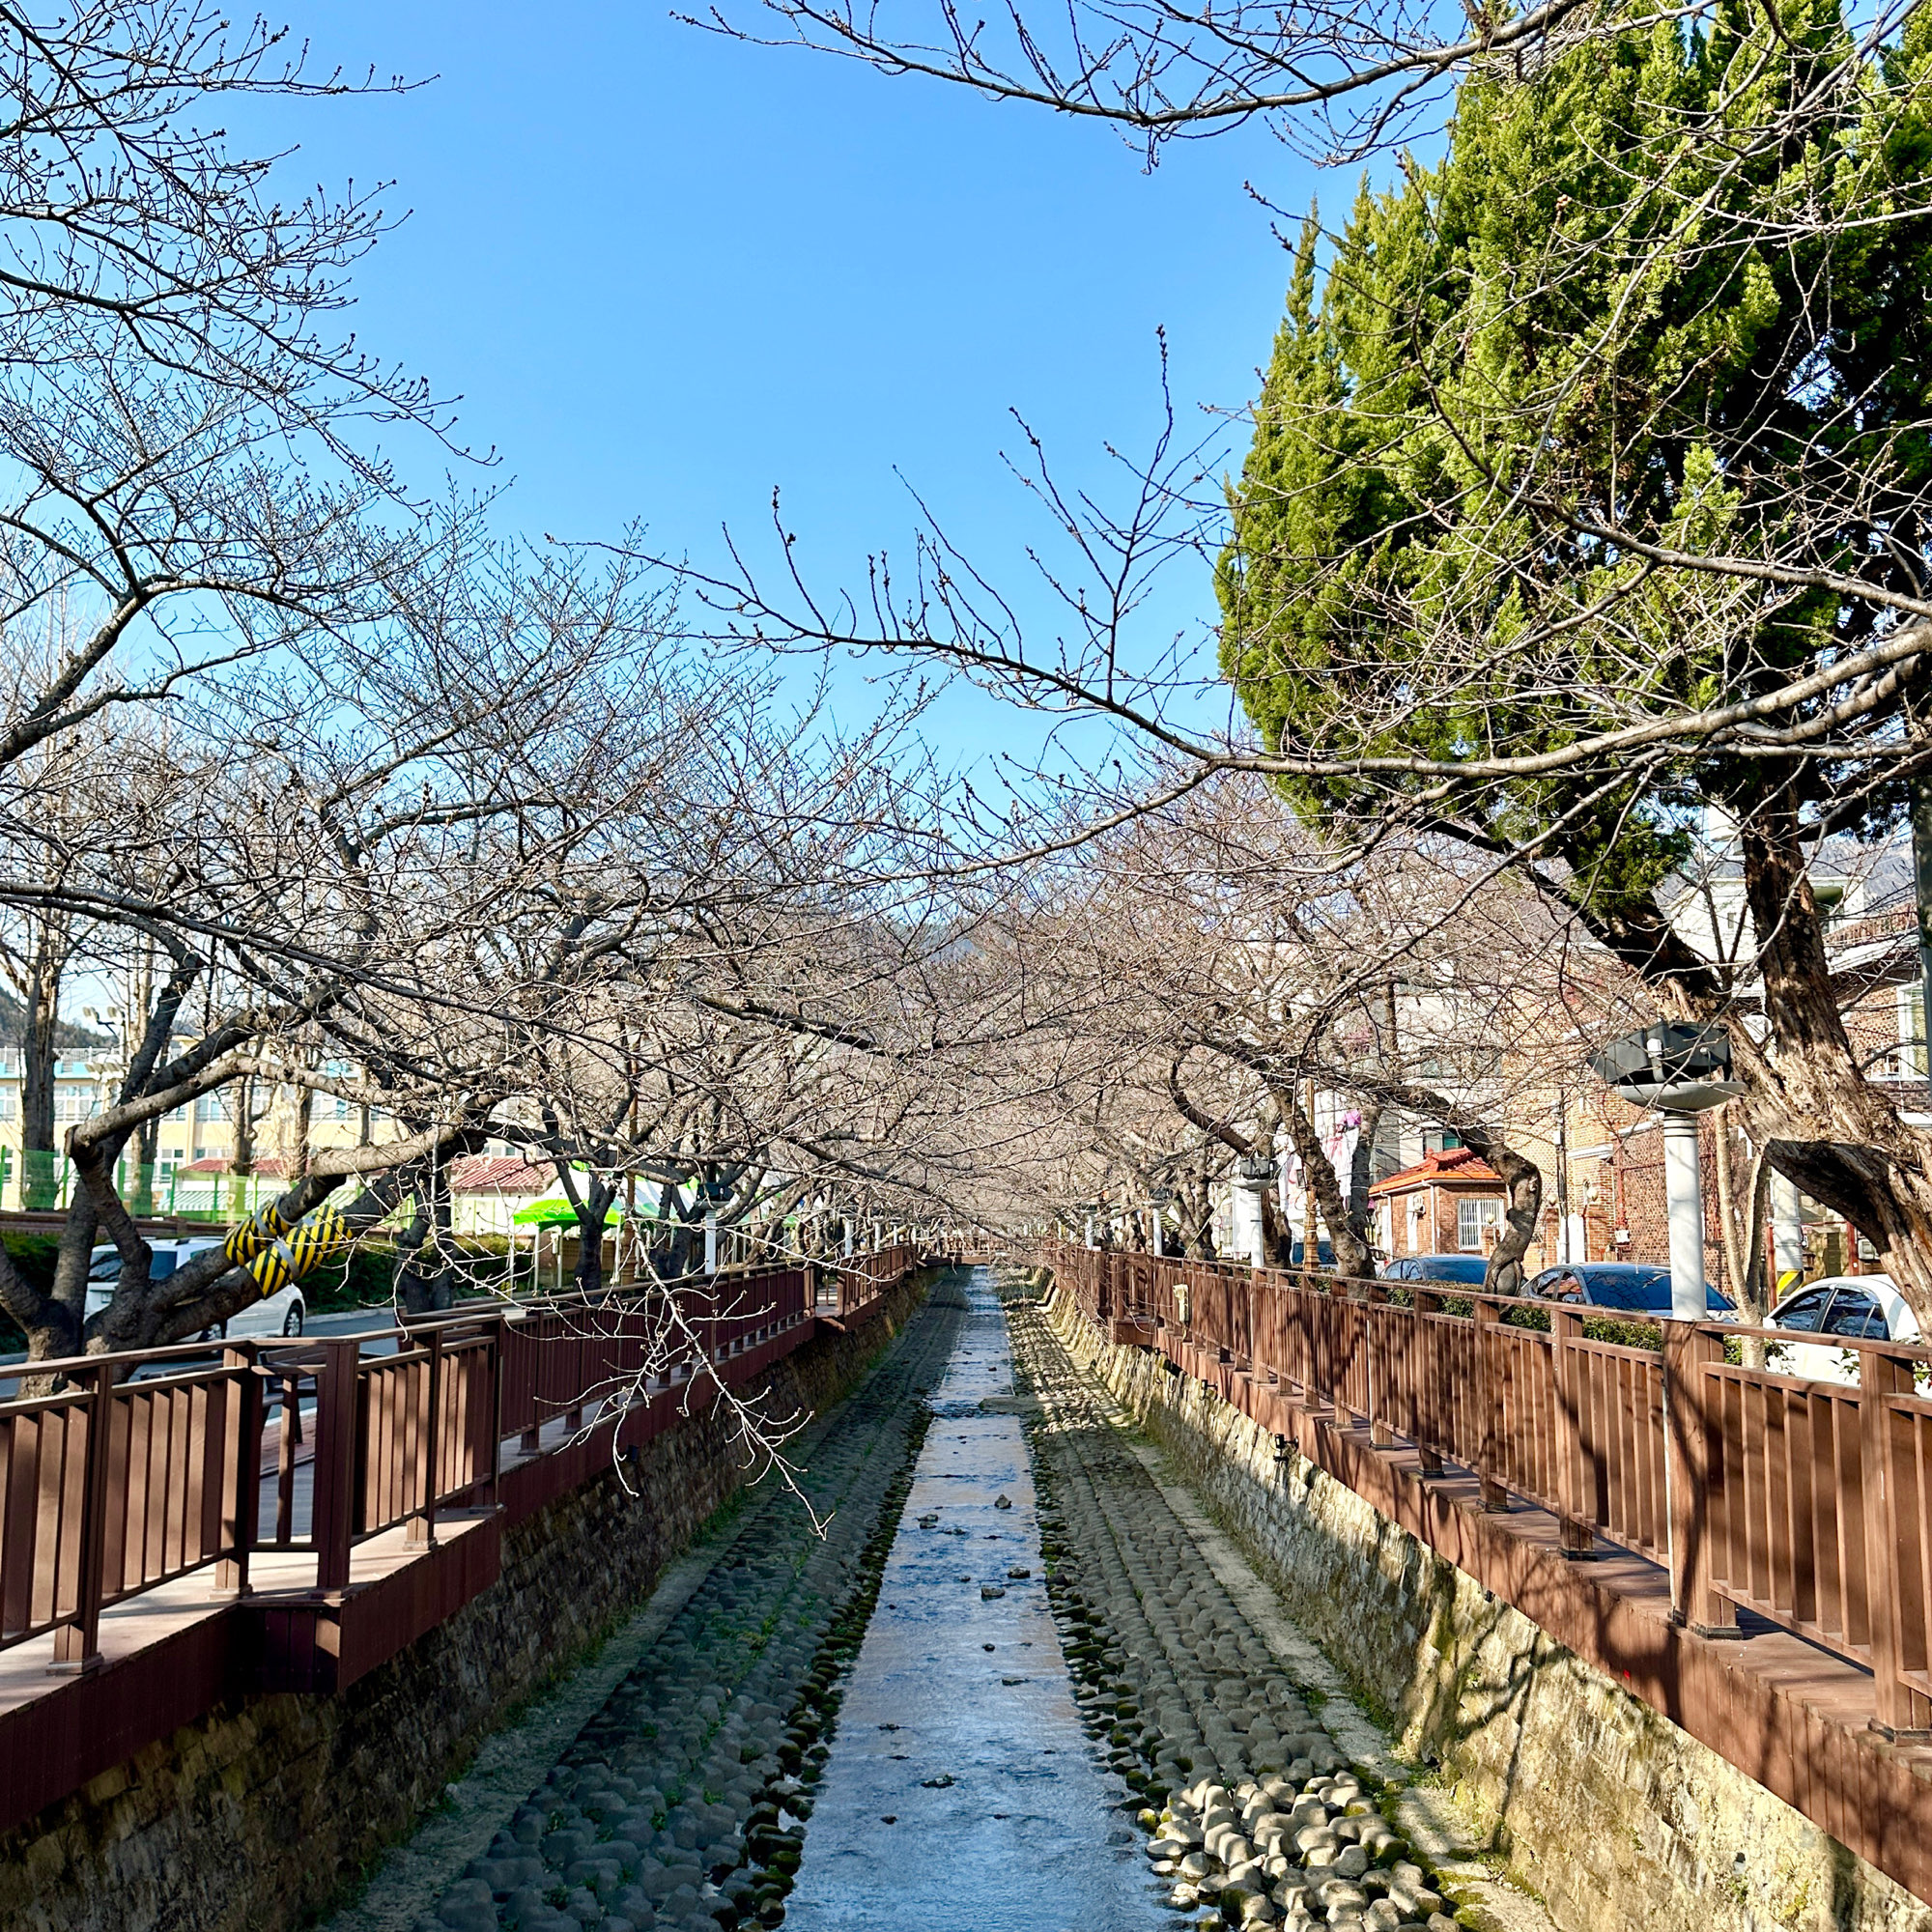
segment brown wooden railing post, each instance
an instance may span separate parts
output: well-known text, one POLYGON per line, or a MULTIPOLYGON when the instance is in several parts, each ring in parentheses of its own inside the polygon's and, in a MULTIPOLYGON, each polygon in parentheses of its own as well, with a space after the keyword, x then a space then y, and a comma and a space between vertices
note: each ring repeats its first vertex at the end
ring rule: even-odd
POLYGON ((356 1518, 357 1417, 359 1343, 353 1339, 323 1342, 323 1359, 317 1373, 317 1435, 313 1468, 312 1523, 318 1557, 317 1593, 332 1593, 346 1589, 351 1577, 351 1556, 356 1518))
POLYGON ((491 1354, 492 1368, 491 1419, 489 1438, 489 1480, 483 1500, 486 1507, 495 1508, 500 1503, 502 1423, 510 1323, 499 1312, 495 1318, 491 1354))
POLYGON ((1555 1305, 1551 1310, 1550 1345, 1555 1421, 1555 1452, 1558 1463, 1556 1496, 1558 1502, 1560 1547, 1566 1555, 1580 1557, 1594 1553, 1594 1487, 1586 1485, 1579 1422, 1586 1366, 1581 1350, 1573 1346, 1583 1338, 1584 1319, 1571 1308, 1555 1305))
POLYGON ((54 1632, 54 1660, 49 1668, 54 1675, 91 1671, 101 1663, 99 1634, 103 1589, 114 1378, 112 1366, 104 1361, 93 1374, 93 1386, 87 1413, 83 1477, 83 1497, 74 1614, 54 1632))
MULTIPOLYGON (((1366 1311, 1362 1319, 1362 1332, 1368 1355, 1367 1382, 1371 1442, 1386 1446, 1395 1439, 1395 1432, 1388 1418, 1392 1401, 1384 1326, 1366 1311)), ((1387 1304, 1387 1292, 1378 1280, 1363 1284, 1362 1298, 1370 1311, 1387 1304)))
POLYGON ((418 1420, 417 1445, 420 1508, 410 1518, 405 1539, 407 1544, 435 1547, 436 1504, 441 1431, 442 1330, 432 1329, 427 1339, 428 1358, 426 1365, 424 1409, 418 1420))
POLYGON ((228 1438, 228 1486, 224 1493, 222 1542, 229 1553, 217 1565, 213 1595, 217 1598, 241 1598, 248 1595, 250 1557, 259 1532, 260 1466, 265 1406, 263 1378, 256 1372, 256 1344, 246 1341, 224 1350, 224 1366, 235 1372, 228 1438))
POLYGON ((1420 1475, 1439 1476, 1444 1468, 1437 1445, 1446 1433, 1439 1364, 1440 1337, 1435 1326, 1423 1318, 1438 1310, 1441 1297, 1418 1282, 1412 1290, 1413 1324, 1411 1337, 1414 1347, 1412 1365, 1415 1386, 1416 1429, 1415 1443, 1420 1475))
POLYGON ((1716 1590, 1716 1548, 1724 1521, 1722 1453, 1712 1418, 1708 1363, 1722 1360, 1723 1338, 1693 1323, 1662 1321, 1665 1413, 1666 1478, 1669 1495, 1672 1618, 1706 1636, 1738 1636, 1736 1605, 1716 1590))
MULTIPOLYGON (((1919 1559, 1913 1485, 1902 1479, 1894 1460, 1889 1397, 1915 1393, 1912 1366, 1872 1351, 1861 1351, 1859 1402, 1864 1510, 1864 1538, 1875 1704, 1872 1727, 1890 1739, 1922 1739, 1932 1732, 1932 1704, 1905 1679, 1907 1669, 1926 1667, 1926 1635, 1919 1607, 1901 1586, 1909 1571, 1916 1580, 1919 1559)), ((1913 1451, 1908 1437, 1905 1454, 1910 1470, 1913 1451)))
POLYGON ((1478 1297, 1473 1303, 1476 1393, 1480 1419, 1480 1452, 1477 1470, 1482 1510, 1492 1513, 1506 1513, 1511 1506, 1507 1488, 1496 1473, 1502 1462, 1503 1425, 1502 1381, 1490 1333, 1497 1323, 1497 1312, 1492 1303, 1478 1297))

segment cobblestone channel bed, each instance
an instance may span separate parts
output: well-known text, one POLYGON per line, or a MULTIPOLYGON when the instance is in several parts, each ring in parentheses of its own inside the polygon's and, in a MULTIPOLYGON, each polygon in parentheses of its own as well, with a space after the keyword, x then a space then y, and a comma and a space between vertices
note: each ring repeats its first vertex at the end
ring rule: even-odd
MULTIPOLYGON (((879 1574, 931 1412, 923 1400, 950 1359, 965 1303, 957 1289, 941 1286, 867 1379, 802 1448, 802 1488, 827 1529, 821 1539, 798 1500, 768 1481, 705 1553, 710 1566, 572 1740, 532 1726, 532 1756, 522 1765, 526 1800, 514 1807, 481 1856, 470 1859, 413 1920, 383 1903, 380 1872, 367 1900, 331 1920, 331 1932, 414 1924, 424 1932, 559 1932, 594 1925, 610 1932, 719 1932, 720 1922, 779 1922, 811 1805, 810 1786, 840 1701, 839 1682, 865 1632, 879 1574)), ((516 1774, 515 1755, 494 1775, 498 1790, 516 1774)))
POLYGON ((1422 1811, 1380 1737, 1343 1693, 1334 1672, 1281 1615, 1278 1603, 1188 1498, 1164 1488, 1111 1409, 1103 1389, 1069 1359, 1030 1293, 1011 1293, 1005 1301, 1021 1386, 1037 1405, 1029 1426, 1052 1600, 1065 1654, 1082 1685, 1076 1696, 1116 1771, 1140 1793, 1147 1854, 1175 1912, 1202 1925, 1331 1927, 1337 1932, 1458 1932, 1459 1923, 1517 1932, 1549 1932, 1541 1904, 1473 1873, 1437 1816, 1422 1811))
POLYGON ((922 1924, 955 1931, 1114 1932, 1182 1923, 1352 1932, 1454 1932, 1459 1923, 1548 1932, 1542 1912, 1477 1884, 1417 1814, 1378 1737, 1187 1496, 1166 1487, 1026 1295, 1004 1296, 1010 1358, 983 1277, 941 1287, 861 1387, 807 1441, 805 1490, 828 1529, 819 1537, 796 1498, 768 1487, 667 1579, 607 1662, 491 1747, 455 1799, 464 1829, 426 1828, 327 1932, 699 1932, 789 1921, 805 1932, 922 1924), (883 1576, 891 1594, 864 1659, 883 1576))

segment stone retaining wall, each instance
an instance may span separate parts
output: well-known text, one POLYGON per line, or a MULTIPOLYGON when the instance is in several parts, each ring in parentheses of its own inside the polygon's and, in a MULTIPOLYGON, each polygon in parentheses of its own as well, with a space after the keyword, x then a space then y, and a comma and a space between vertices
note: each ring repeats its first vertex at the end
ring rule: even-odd
MULTIPOLYGON (((500 1579, 405 1651, 334 1696, 281 1694, 234 1700, 134 1756, 22 1829, 0 1837, 0 1926, 27 1932, 275 1932, 301 1924, 352 1889, 380 1851, 411 1831, 493 1727, 577 1664, 646 1596, 665 1566, 739 1487, 743 1474, 716 1407, 645 1445, 630 1494, 611 1470, 558 1499, 504 1536, 500 1579)), ((892 1293, 879 1316, 851 1335, 824 1334, 776 1365, 768 1379, 779 1407, 824 1408, 847 1391, 916 1307, 924 1286, 912 1282, 892 1293)))
POLYGON ((1094 1370, 1140 1427, 1165 1449, 1280 1593, 1288 1608, 1384 1721, 1404 1758, 1437 1771, 1520 1881, 1542 1897, 1563 1932, 1932 1932, 1932 1909, 1510 1607, 1348 1488, 1293 1452, 1278 1465, 1274 1441, 1243 1414, 1149 1350, 1107 1344, 1064 1293, 1052 1302, 1052 1325, 1075 1358, 1094 1370))

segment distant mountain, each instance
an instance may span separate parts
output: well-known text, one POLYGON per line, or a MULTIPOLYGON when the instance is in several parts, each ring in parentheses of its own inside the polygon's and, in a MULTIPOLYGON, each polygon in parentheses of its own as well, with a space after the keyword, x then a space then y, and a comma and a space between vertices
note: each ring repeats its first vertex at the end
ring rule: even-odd
MULTIPOLYGON (((59 1048, 83 1050, 111 1049, 115 1043, 111 1036, 70 1022, 62 1022, 55 1031, 55 1043, 59 1048)), ((24 1004, 0 987, 0 1044, 18 1045, 22 1041, 25 1017, 24 1004)))

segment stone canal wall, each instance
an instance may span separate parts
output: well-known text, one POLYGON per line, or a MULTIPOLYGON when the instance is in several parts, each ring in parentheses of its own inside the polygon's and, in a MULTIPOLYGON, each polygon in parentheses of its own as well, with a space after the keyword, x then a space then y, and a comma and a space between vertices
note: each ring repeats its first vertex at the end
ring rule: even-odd
POLYGON ((1712 1749, 1699 1743, 1292 1448, 1280 1462, 1275 1441, 1249 1418, 1153 1350, 1107 1343, 1065 1293, 1049 1305, 1054 1332, 1183 1472, 1390 1734, 1399 1756, 1446 1783, 1516 1880, 1540 1896, 1562 1932, 1932 1932, 1932 1910, 1712 1749))
MULTIPOLYGON (((643 1446, 628 1491, 613 1469, 604 1470, 504 1534, 500 1578, 407 1649, 335 1695, 284 1693, 233 1699, 125 1762, 0 1842, 0 1927, 25 1932, 276 1932, 313 1918, 426 1813, 491 1730, 579 1664, 648 1593, 665 1567, 740 1487, 744 1473, 716 1406, 643 1446)), ((848 1335, 827 1330, 775 1366, 767 1379, 778 1410, 825 1408, 848 1391, 919 1304, 924 1286, 915 1280, 890 1294, 878 1316, 848 1335)))

